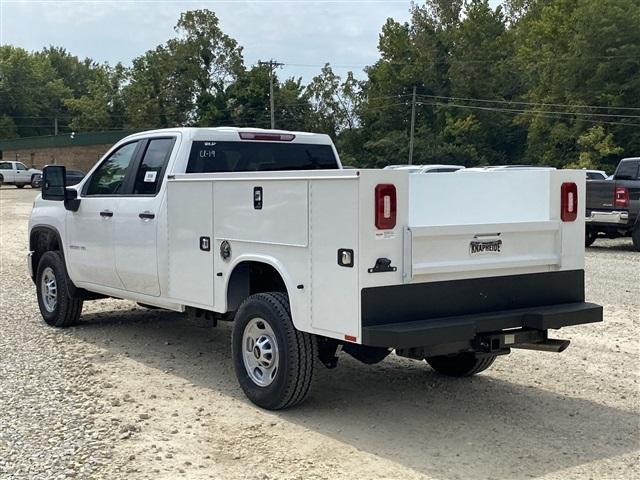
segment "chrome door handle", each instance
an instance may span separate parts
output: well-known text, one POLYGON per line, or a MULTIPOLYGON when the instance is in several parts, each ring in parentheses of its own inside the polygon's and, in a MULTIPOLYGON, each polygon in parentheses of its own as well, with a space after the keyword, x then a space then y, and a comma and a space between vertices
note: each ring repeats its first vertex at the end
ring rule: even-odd
POLYGON ((146 220, 154 219, 155 218, 155 214, 151 212, 147 211, 139 213, 139 218, 146 220))
POLYGON ((109 210, 104 210, 99 213, 101 217, 111 217, 113 216, 113 212, 109 210))

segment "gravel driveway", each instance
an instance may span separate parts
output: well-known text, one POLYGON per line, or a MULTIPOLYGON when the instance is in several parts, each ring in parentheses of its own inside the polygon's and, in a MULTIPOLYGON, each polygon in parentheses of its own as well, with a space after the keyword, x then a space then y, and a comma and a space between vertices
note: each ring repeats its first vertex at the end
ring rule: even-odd
POLYGON ((0 194, 0 478, 47 479, 51 478, 148 479, 202 478, 293 479, 327 478, 484 479, 552 478, 557 479, 640 479, 640 387, 640 254, 633 251, 629 240, 599 240, 587 252, 587 299, 605 305, 605 323, 562 329, 560 336, 573 342, 564 354, 522 351, 498 359, 493 368, 475 378, 459 380, 439 377, 425 365, 392 356, 377 366, 365 366, 345 356, 336 370, 319 369, 309 400, 299 408, 277 413, 263 411, 248 403, 237 385, 230 360, 230 327, 202 328, 173 313, 141 309, 129 301, 103 300, 85 303, 81 326, 55 331, 42 322, 25 264, 27 220, 36 191, 3 187, 0 194))

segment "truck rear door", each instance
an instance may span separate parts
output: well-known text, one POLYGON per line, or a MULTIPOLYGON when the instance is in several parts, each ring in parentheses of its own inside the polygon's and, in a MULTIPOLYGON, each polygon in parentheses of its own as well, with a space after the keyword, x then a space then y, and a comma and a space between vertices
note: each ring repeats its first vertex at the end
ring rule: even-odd
POLYGON ((576 214, 578 208, 584 213, 584 174, 549 169, 478 171, 436 175, 411 175, 409 179, 408 226, 405 235, 404 271, 406 280, 425 281, 540 272, 582 266, 574 251, 564 245, 572 237, 581 246, 585 214, 576 214), (573 185, 569 201, 573 210, 570 221, 562 221, 563 183, 573 185))

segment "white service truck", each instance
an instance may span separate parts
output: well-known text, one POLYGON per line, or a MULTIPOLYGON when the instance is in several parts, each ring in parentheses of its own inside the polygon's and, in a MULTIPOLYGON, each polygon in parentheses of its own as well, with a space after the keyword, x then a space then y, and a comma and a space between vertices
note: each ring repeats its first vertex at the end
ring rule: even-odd
POLYGON ((340 351, 367 363, 377 363, 391 353, 427 362, 438 372, 455 377, 481 372, 513 347, 562 352, 570 342, 547 337, 550 329, 602 320, 602 307, 584 301, 584 230, 585 172, 547 169, 412 175, 402 171, 342 169, 337 152, 327 135, 270 130, 225 128, 180 128, 137 133, 118 142, 77 186, 65 187, 64 166, 45 167, 42 194, 35 202, 29 225, 29 270, 34 281, 41 313, 47 323, 61 328, 78 322, 84 301, 104 296, 133 300, 141 304, 195 315, 212 320, 233 320, 232 353, 237 379, 249 399, 263 408, 279 409, 296 405, 307 396, 316 364, 335 368, 340 351))

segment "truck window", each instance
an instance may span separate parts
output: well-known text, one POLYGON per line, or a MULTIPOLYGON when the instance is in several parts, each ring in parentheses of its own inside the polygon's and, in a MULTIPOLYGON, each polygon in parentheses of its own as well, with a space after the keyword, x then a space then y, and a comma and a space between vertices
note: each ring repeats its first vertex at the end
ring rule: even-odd
POLYGON ((11 164, 8 162, 0 162, 0 170, 11 170, 11 164))
POLYGON ((187 167, 186 173, 204 173, 258 171, 307 170, 324 169, 334 169, 339 168, 331 145, 305 144, 266 142, 234 142, 194 141, 191 150, 187 167))
POLYGON ((93 173, 87 184, 86 190, 82 193, 86 195, 109 195, 122 194, 123 184, 129 167, 136 151, 138 144, 136 141, 124 145, 110 155, 93 173))
POLYGON ((161 184, 165 168, 174 144, 174 138, 157 138, 149 141, 136 175, 133 193, 137 195, 155 195, 158 191, 161 184))
POLYGON ((27 169, 27 167, 23 164, 19 162, 16 162, 16 169, 20 171, 28 170, 27 169))
POLYGON ((622 179, 637 179, 639 174, 640 160, 628 160, 626 161, 621 161, 615 173, 615 178, 622 179))

